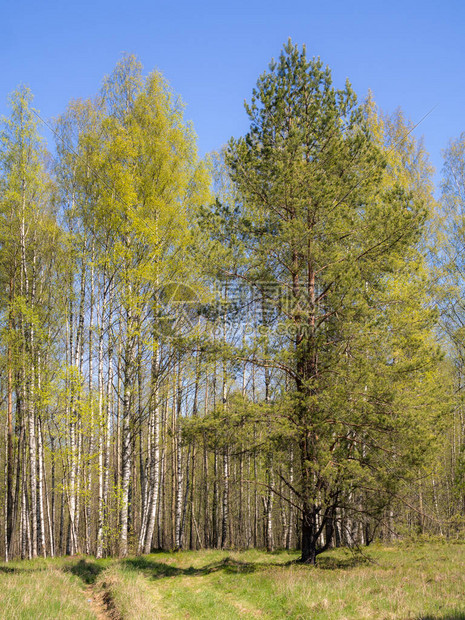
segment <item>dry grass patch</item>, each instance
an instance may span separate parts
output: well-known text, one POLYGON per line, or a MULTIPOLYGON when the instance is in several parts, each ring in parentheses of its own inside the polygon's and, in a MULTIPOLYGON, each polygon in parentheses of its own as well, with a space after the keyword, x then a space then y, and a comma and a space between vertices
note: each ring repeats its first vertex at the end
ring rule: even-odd
POLYGON ((113 620, 157 620, 161 617, 158 612, 158 604, 159 596, 156 590, 148 582, 142 574, 127 569, 116 562, 99 575, 95 585, 95 590, 100 597, 107 610, 109 617, 113 620))
POLYGON ((0 620, 47 620, 57 618, 112 620, 180 620, 184 618, 199 620, 231 620, 249 618, 280 620, 284 618, 322 620, 465 620, 465 544, 423 544, 387 548, 377 545, 366 550, 367 559, 342 550, 335 550, 321 556, 315 568, 294 563, 299 554, 284 552, 269 554, 262 551, 226 552, 217 550, 175 553, 160 553, 121 560, 115 559, 69 558, 0 564, 0 620))
POLYGON ((26 563, 22 566, 16 562, 14 566, 6 565, 0 566, 0 619, 5 620, 38 620, 71 619, 94 620, 95 616, 85 592, 78 579, 72 575, 65 573, 54 565, 35 570, 32 563, 26 563))

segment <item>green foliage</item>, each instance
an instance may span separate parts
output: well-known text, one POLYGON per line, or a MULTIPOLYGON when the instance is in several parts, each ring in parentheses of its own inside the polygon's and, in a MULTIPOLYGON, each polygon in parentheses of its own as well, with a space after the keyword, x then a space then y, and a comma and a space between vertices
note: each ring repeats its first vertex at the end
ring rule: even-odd
MULTIPOLYGON (((96 99, 72 101, 56 125, 58 159, 53 169, 39 134, 30 92, 23 86, 11 97, 12 116, 3 121, 0 138, 0 372, 5 393, 7 449, 0 459, 10 493, 0 493, 10 507, 16 502, 15 523, 7 522, 16 552, 28 552, 26 520, 43 550, 59 537, 62 550, 92 549, 97 539, 99 555, 137 544, 171 546, 175 538, 196 546, 222 545, 293 544, 302 533, 303 559, 310 562, 332 542, 352 543, 355 528, 371 541, 375 528, 411 494, 421 516, 409 519, 408 529, 425 530, 424 504, 434 508, 436 532, 442 533, 442 517, 456 533, 463 527, 465 417, 462 399, 465 321, 463 276, 465 139, 454 140, 446 154, 442 219, 451 242, 432 257, 430 244, 440 238, 428 158, 403 114, 382 115, 370 97, 360 104, 349 82, 342 89, 333 85, 330 69, 290 42, 258 80, 247 108, 249 132, 202 162, 192 126, 184 120, 183 105, 157 70, 144 77, 139 60, 126 55, 105 80, 96 99), (49 523, 47 497, 56 516, 62 499, 60 528, 49 523), (437 344, 444 335, 452 362, 437 344), (76 518, 78 545, 70 544, 76 518)), ((275 613, 308 613, 305 602, 289 606, 280 592, 275 613)), ((131 583, 124 570, 115 569, 112 580, 131 583)), ((144 593, 143 576, 132 577, 144 593)), ((212 613, 216 605, 207 599, 205 609, 212 613)), ((225 573, 236 568, 226 557, 225 573)))
POLYGON ((289 42, 279 57, 259 79, 247 110, 251 127, 245 138, 230 142, 226 159, 242 202, 239 213, 231 217, 247 251, 235 274, 259 295, 273 289, 280 293, 268 295, 267 338, 255 340, 255 362, 282 370, 293 381, 293 404, 282 407, 277 401, 274 415, 285 417, 293 427, 302 465, 299 486, 302 499, 319 512, 326 506, 349 503, 357 488, 386 504, 400 481, 420 463, 431 438, 441 399, 436 386, 439 351, 433 333, 436 318, 427 291, 428 272, 420 250, 425 222, 432 202, 426 167, 422 167, 413 139, 408 137, 402 118, 382 124, 368 107, 358 105, 349 83, 341 90, 333 88, 330 71, 318 60, 308 60, 305 53, 289 42))

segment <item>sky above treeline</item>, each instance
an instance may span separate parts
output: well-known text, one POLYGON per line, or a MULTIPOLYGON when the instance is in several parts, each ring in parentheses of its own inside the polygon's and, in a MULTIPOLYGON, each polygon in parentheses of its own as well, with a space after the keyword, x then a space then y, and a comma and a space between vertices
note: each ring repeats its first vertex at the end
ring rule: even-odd
MULTIPOLYGON (((201 154, 218 149, 231 137, 245 133, 248 125, 242 102, 249 99, 257 79, 289 38, 299 45, 306 44, 308 56, 319 56, 332 70, 335 86, 342 86, 347 77, 362 100, 370 89, 381 109, 390 113, 400 106, 414 123, 422 121, 414 133, 424 136, 425 146, 437 171, 435 179, 439 183, 443 149, 465 129, 465 3, 458 0, 435 1, 328 1, 238 0, 234 2, 135 0, 81 0, 77 2, 24 0, 0 0, 2 31, 0 38, 0 115, 8 115, 8 95, 21 83, 29 85, 35 97, 34 105, 47 122, 62 113, 70 99, 91 97, 98 92, 104 75, 109 74, 124 53, 135 53, 143 64, 145 73, 158 68, 186 104, 185 117, 193 122, 201 154)), ((43 134, 51 141, 50 133, 43 127, 43 134)))

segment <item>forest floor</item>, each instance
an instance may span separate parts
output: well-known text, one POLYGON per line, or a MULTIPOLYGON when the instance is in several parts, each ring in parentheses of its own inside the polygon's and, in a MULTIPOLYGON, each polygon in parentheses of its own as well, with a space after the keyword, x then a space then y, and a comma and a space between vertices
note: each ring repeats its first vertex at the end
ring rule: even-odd
POLYGON ((0 563, 0 619, 5 620, 95 619, 104 620, 185 619, 225 620, 242 618, 279 619, 290 618, 312 620, 372 619, 465 620, 465 543, 417 543, 386 547, 374 544, 360 554, 341 549, 328 552, 319 557, 317 568, 295 564, 298 553, 282 551, 270 554, 256 550, 240 552, 211 550, 194 552, 160 553, 134 558, 95 560, 92 556, 0 563))

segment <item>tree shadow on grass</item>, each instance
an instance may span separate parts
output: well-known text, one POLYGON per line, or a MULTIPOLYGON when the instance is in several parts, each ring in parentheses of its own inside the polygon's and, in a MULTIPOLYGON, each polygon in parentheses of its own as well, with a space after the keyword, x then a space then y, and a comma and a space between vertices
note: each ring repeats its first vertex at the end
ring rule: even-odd
MULTIPOLYGON (((293 566, 305 566, 296 560, 291 560, 287 562, 243 562, 227 556, 220 561, 211 563, 199 568, 192 567, 180 568, 163 562, 159 562, 144 556, 130 558, 122 561, 122 565, 132 570, 142 571, 152 578, 157 579, 178 576, 205 576, 220 571, 229 574, 248 574, 271 568, 287 568, 293 566)), ((85 584, 90 585, 94 584, 98 576, 106 567, 86 559, 82 559, 64 566, 63 570, 79 577, 85 584)), ((335 569, 349 569, 368 562, 369 560, 362 556, 355 555, 345 558, 321 557, 317 558, 317 568, 330 570, 335 569)), ((9 574, 31 572, 35 572, 39 570, 45 570, 45 567, 23 568, 4 566, 0 566, 0 573, 9 574)), ((459 615, 451 617, 455 620, 465 620, 465 615, 459 615)), ((435 618, 426 616, 424 620, 438 620, 435 618)))
POLYGON ((16 567, 6 566, 0 566, 0 574, 4 573, 5 574, 11 574, 30 573, 34 573, 47 570, 47 566, 40 566, 29 568, 16 567))
POLYGON ((104 567, 94 562, 92 562, 82 559, 75 563, 66 565, 63 570, 79 577, 85 584, 89 585, 94 584, 98 576, 104 569, 104 567))
MULTIPOLYGON (((248 574, 272 568, 288 568, 292 566, 306 566, 294 559, 287 562, 243 562, 232 558, 228 556, 221 560, 198 568, 191 566, 187 568, 181 568, 143 556, 134 558, 130 558, 123 561, 123 566, 133 570, 141 571, 153 579, 158 579, 179 576, 203 576, 221 571, 228 574, 248 574)), ((355 554, 347 558, 319 557, 317 561, 317 568, 328 570, 353 568, 370 562, 369 558, 355 554)))
POLYGON ((172 566, 168 564, 143 557, 138 557, 124 560, 123 565, 129 569, 142 571, 152 578, 157 579, 179 576, 205 576, 220 571, 230 574, 246 574, 255 572, 266 567, 275 566, 283 566, 283 564, 271 564, 243 562, 227 557, 218 562, 212 563, 199 568, 191 566, 187 568, 181 568, 172 566))
POLYGON ((24 569, 13 567, 0 566, 0 573, 11 574, 15 573, 28 572, 24 569))
POLYGON ((436 616, 438 615, 432 616, 434 615, 419 616, 417 620, 465 620, 465 612, 456 612, 454 613, 450 613, 443 616, 436 616))
POLYGON ((349 569, 364 565, 370 564, 374 561, 366 556, 355 553, 349 556, 341 558, 329 556, 319 556, 317 559, 316 567, 324 570, 345 569, 349 569))

